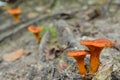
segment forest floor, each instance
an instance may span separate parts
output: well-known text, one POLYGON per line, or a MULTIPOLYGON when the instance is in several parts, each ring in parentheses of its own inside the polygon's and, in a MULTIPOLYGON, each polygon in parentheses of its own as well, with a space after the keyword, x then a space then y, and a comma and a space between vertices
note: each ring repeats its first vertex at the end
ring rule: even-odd
MULTIPOLYGON (((68 47, 68 43, 69 43, 68 37, 72 37, 75 42, 76 40, 76 43, 80 43, 80 41, 87 39, 107 38, 116 43, 116 45, 110 48, 106 48, 102 50, 100 58, 101 63, 98 71, 94 76, 92 80, 120 80, 120 41, 120 11, 117 6, 110 7, 114 9, 118 9, 118 11, 113 13, 109 12, 110 15, 105 15, 103 10, 98 8, 95 9, 101 10, 100 11, 98 16, 94 16, 94 9, 95 11, 94 6, 91 5, 91 7, 87 9, 80 9, 78 8, 82 6, 77 3, 73 1, 71 7, 71 8, 66 7, 71 3, 65 4, 61 3, 59 8, 56 6, 53 10, 52 8, 50 13, 46 13, 39 7, 43 4, 39 4, 35 5, 37 2, 37 0, 35 0, 36 3, 31 3, 26 1, 26 2, 21 4, 20 7, 23 11, 22 15, 20 15, 20 17, 22 21, 18 22, 14 22, 11 15, 9 16, 6 11, 4 13, 0 15, 1 17, 0 21, 3 20, 0 23, 0 74, 0 80, 78 80, 82 80, 82 76, 79 73, 77 67, 76 61, 72 58, 67 56, 66 53, 68 49, 64 50, 62 49, 68 47), (50 33, 44 30, 42 34, 41 32, 42 38, 42 39, 40 43, 38 43, 32 33, 27 30, 28 25, 44 26, 50 33), (20 59, 10 62, 5 60, 3 57, 6 53, 9 53, 20 49, 24 49, 24 53, 20 59), (62 25, 65 29, 71 36, 63 33, 55 28, 62 25), (89 10, 93 10, 93 12, 90 12, 90 15, 92 15, 95 17, 94 19, 85 12, 89 12, 89 10), (90 21, 86 17, 86 16, 90 17, 90 21), (53 29, 54 30, 50 30, 48 29, 53 29), (64 23, 68 25, 64 25, 64 24, 64 23), (63 36, 66 35, 66 37, 63 36)), ((80 45, 79 49, 87 49, 87 48, 79 44, 80 45)), ((75 46, 74 49, 76 49, 75 46)))

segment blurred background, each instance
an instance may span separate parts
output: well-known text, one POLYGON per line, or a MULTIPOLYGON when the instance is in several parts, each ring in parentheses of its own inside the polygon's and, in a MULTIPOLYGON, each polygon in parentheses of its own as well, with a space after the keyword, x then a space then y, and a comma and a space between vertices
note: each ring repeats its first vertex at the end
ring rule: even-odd
POLYGON ((87 49, 78 43, 83 40, 87 39, 108 38, 115 44, 110 48, 103 50, 100 58, 101 62, 99 70, 91 80, 120 80, 120 41, 120 0, 0 0, 0 80, 79 80, 83 78, 79 73, 77 67, 76 61, 72 58, 66 57, 66 52, 70 50, 83 49, 87 49), (37 27, 39 31, 36 35, 33 30, 37 30, 36 27, 37 27), (30 32, 29 27, 35 28, 30 32))

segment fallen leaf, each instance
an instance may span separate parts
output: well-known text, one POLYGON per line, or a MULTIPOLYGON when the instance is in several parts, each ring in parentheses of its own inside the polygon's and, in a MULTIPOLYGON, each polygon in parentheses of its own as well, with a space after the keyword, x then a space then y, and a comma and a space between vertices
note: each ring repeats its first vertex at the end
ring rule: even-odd
POLYGON ((16 60, 20 58, 21 58, 24 53, 24 50, 22 49, 20 49, 13 52, 7 53, 6 52, 3 56, 3 59, 6 61, 11 62, 16 60))
POLYGON ((38 14, 38 13, 33 12, 29 12, 31 13, 28 13, 27 17, 30 18, 34 18, 39 15, 38 14))

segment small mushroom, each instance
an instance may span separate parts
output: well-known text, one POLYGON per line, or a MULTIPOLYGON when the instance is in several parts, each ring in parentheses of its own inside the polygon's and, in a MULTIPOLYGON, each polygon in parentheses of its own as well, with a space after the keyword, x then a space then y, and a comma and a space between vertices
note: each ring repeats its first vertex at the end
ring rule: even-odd
POLYGON ((21 12, 21 9, 17 8, 12 9, 8 10, 8 13, 13 15, 13 17, 16 22, 20 21, 19 14, 21 14, 22 10, 21 12))
POLYGON ((79 71, 81 75, 83 75, 87 73, 87 69, 85 68, 84 61, 84 57, 90 52, 86 50, 78 50, 76 51, 72 51, 67 53, 68 56, 74 57, 77 62, 79 71))
POLYGON ((91 56, 90 54, 90 73, 94 73, 97 72, 98 68, 99 68, 100 62, 99 57, 101 52, 104 47, 108 47, 112 46, 112 42, 111 41, 107 39, 101 38, 102 39, 90 40, 85 40, 81 42, 81 44, 87 46, 89 48, 91 56))
POLYGON ((30 31, 34 34, 38 42, 40 42, 41 38, 41 35, 40 37, 39 33, 42 29, 42 27, 36 27, 32 25, 33 26, 29 26, 28 29, 30 31))

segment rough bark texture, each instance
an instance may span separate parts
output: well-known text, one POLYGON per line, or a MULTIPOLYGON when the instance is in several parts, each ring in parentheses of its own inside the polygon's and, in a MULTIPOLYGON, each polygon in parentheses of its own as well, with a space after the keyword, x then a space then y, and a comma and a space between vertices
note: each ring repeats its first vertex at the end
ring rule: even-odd
POLYGON ((48 44, 48 43, 50 40, 50 38, 51 36, 49 31, 47 31, 42 38, 42 39, 39 45, 39 59, 44 61, 45 57, 43 56, 45 55, 44 52, 45 49, 48 44))
POLYGON ((58 33, 59 39, 59 43, 61 44, 66 45, 70 48, 67 49, 74 49, 72 50, 76 49, 80 49, 84 48, 81 44, 80 46, 80 42, 76 40, 76 39, 72 33, 69 27, 71 26, 69 25, 68 25, 66 21, 62 20, 58 20, 60 21, 55 21, 55 26, 58 33))

